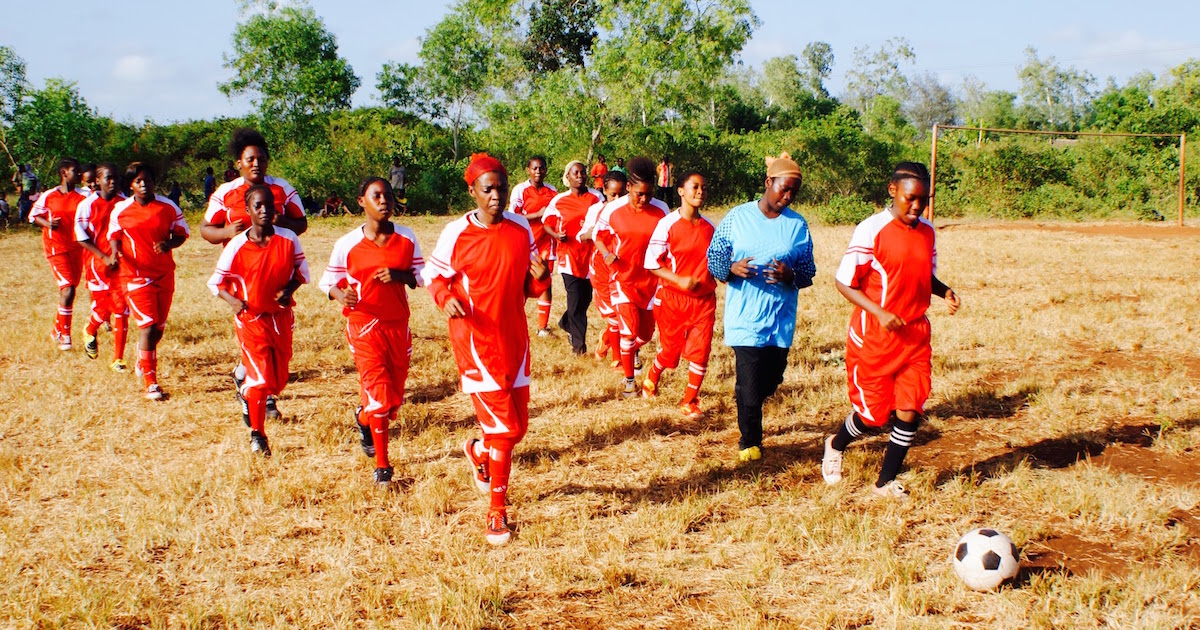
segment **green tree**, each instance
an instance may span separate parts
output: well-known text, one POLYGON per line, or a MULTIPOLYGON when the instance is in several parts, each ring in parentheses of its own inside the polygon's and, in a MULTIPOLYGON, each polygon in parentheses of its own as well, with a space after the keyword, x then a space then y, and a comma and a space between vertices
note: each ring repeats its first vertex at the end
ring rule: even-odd
POLYGON ((808 88, 816 98, 828 98, 829 94, 824 84, 831 74, 834 61, 834 54, 831 46, 825 42, 818 41, 807 43, 802 52, 804 63, 803 76, 808 88))
POLYGON ((24 60, 16 54, 14 50, 6 46, 0 46, 0 146, 5 152, 9 159, 9 163, 16 169, 16 161, 8 145, 7 128, 14 123, 17 111, 23 100, 27 86, 26 79, 26 65, 24 60))
POLYGON ((534 75, 556 71, 563 68, 582 68, 598 37, 596 29, 596 19, 600 9, 598 0, 544 0, 532 4, 529 11, 529 23, 528 32, 521 50, 521 55, 527 71, 534 75))
POLYGON ((225 55, 225 66, 235 73, 229 81, 219 84, 219 89, 228 96, 248 94, 265 121, 280 121, 287 124, 308 123, 315 116, 349 108, 352 96, 361 83, 348 62, 339 56, 336 38, 309 6, 300 4, 283 6, 261 1, 243 3, 243 20, 233 32, 233 53, 225 55))
POLYGON ((48 172, 55 161, 68 155, 83 160, 93 160, 100 157, 98 149, 104 138, 107 122, 95 114, 79 93, 76 84, 53 78, 47 80, 44 89, 30 91, 16 110, 9 138, 14 153, 23 157, 22 161, 33 163, 40 172, 48 172))
POLYGON ((1072 68, 1062 68, 1053 55, 1041 60, 1033 47, 1026 47, 1026 62, 1017 72, 1021 83, 1020 94, 1023 103, 1032 113, 1032 122, 1036 125, 1062 130, 1078 129, 1092 98, 1091 87, 1096 81, 1090 73, 1072 68))
POLYGON ((988 90, 985 84, 976 77, 968 75, 963 81, 959 91, 960 97, 956 104, 956 117, 966 125, 999 128, 1016 128, 1019 122, 1015 104, 1018 97, 1015 93, 997 90, 988 90))
POLYGON ((910 81, 908 98, 904 105, 904 115, 916 128, 919 137, 924 137, 934 124, 948 124, 954 122, 956 115, 956 103, 953 94, 930 73, 923 73, 910 81))
POLYGON ((453 159, 457 161, 460 154, 460 137, 463 126, 468 122, 474 106, 480 102, 489 85, 489 79, 500 63, 496 50, 482 29, 481 23, 460 4, 438 23, 426 31, 419 54, 423 66, 413 76, 420 81, 416 85, 430 100, 434 115, 451 127, 453 140, 453 159))
POLYGON ((868 132, 872 132, 871 121, 887 119, 892 113, 877 116, 874 111, 877 99, 885 95, 897 102, 903 102, 907 97, 908 81, 901 69, 901 64, 912 64, 915 60, 915 54, 905 37, 896 37, 886 41, 875 51, 866 46, 854 49, 854 66, 847 74, 847 89, 846 102, 861 113, 868 132))
POLYGON ((805 79, 799 68, 799 59, 794 55, 775 57, 765 60, 762 65, 760 85, 766 100, 767 107, 778 106, 784 109, 791 109, 795 103, 800 94, 806 90, 805 79))

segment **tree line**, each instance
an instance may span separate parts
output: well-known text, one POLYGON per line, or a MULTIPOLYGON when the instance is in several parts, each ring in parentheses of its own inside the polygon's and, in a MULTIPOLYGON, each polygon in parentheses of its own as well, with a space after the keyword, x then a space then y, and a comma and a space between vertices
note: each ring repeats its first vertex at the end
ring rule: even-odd
MULTIPOLYGON (((185 201, 200 203, 197 182, 205 167, 224 170, 223 145, 232 127, 258 125, 274 142, 274 169, 312 200, 334 193, 350 199, 362 175, 385 173, 393 156, 407 166, 410 210, 446 213, 464 203, 458 176, 470 152, 486 149, 518 172, 529 155, 545 154, 553 168, 575 158, 591 163, 598 156, 669 155, 679 169, 705 172, 717 203, 745 199, 762 182, 762 156, 789 149, 806 172, 803 199, 825 221, 854 221, 882 201, 883 183, 896 160, 929 160, 928 133, 934 123, 1041 130, 1170 133, 1194 131, 1200 123, 1200 60, 1189 60, 1160 77, 1144 72, 1120 85, 1110 78, 1102 87, 1090 73, 1028 48, 1017 72, 1019 91, 992 90, 972 76, 951 87, 917 68, 915 51, 903 37, 852 50, 843 94, 830 94, 828 82, 837 57, 829 43, 809 42, 799 54, 770 58, 754 68, 742 64, 740 54, 760 23, 747 0, 460 0, 422 37, 417 64, 386 60, 373 77, 378 104, 354 108, 350 98, 364 81, 338 52, 337 39, 306 3, 246 0, 224 61, 233 77, 217 86, 224 94, 249 96, 256 113, 246 118, 135 125, 116 122, 91 108, 73 83, 51 78, 39 89, 28 84, 18 51, 0 46, 0 142, 8 155, 3 170, 28 161, 45 176, 57 157, 150 161, 171 179, 185 182, 185 201)), ((1007 136, 951 134, 939 178, 939 211, 1007 216, 1135 216, 1154 219, 1175 195, 1179 156, 1173 142, 1137 139, 1059 143, 1007 136)), ((1187 184, 1190 204, 1200 197, 1200 175, 1190 175, 1187 184)))

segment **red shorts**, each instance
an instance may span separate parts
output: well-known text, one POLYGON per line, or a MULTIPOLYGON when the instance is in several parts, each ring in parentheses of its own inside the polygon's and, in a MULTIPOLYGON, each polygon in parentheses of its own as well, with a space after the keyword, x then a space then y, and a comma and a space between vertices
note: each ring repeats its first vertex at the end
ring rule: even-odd
POLYGON ((547 262, 556 260, 557 241, 547 234, 543 234, 542 238, 536 241, 535 245, 538 255, 547 262))
MULTIPOLYGON (((848 336, 846 362, 849 398, 854 409, 867 426, 880 427, 888 421, 892 412, 898 410, 922 412, 931 390, 931 351, 928 320, 923 318, 919 321, 908 324, 897 333, 867 329, 867 334, 861 337, 862 345, 858 343, 857 335, 848 336)), ((867 319, 873 321, 873 317, 867 314, 867 319)))
POLYGON ((89 291, 95 292, 104 291, 117 288, 120 284, 117 270, 110 271, 104 265, 102 261, 89 253, 86 257, 84 264, 85 273, 84 275, 87 281, 89 291))
POLYGON ((599 313, 602 317, 609 318, 614 317, 616 313, 611 304, 611 298, 609 292, 610 280, 606 269, 598 273, 593 270, 589 279, 593 289, 593 298, 599 313))
POLYGON ((83 249, 72 249, 65 252, 46 256, 55 277, 56 283, 59 288, 74 287, 80 283, 83 267, 83 249))
POLYGON ((289 365, 293 352, 294 317, 291 308, 275 313, 253 314, 245 310, 234 317, 242 358, 247 374, 241 389, 244 397, 251 398, 253 389, 261 397, 276 395, 283 391, 289 379, 289 365))
MULTIPOLYGON (((137 288, 131 288, 126 291, 125 300, 136 325, 138 329, 152 327, 163 329, 172 304, 175 283, 173 274, 155 280, 137 288)), ((122 280, 127 288, 130 284, 122 280)))
POLYGON ((673 290, 664 290, 660 292, 660 299, 653 312, 658 327, 659 339, 658 362, 665 368, 673 368, 677 366, 680 357, 690 362, 706 366, 710 355, 715 324, 716 294, 699 297, 689 296, 673 290))
POLYGON ((123 294, 119 291, 114 283, 114 288, 107 290, 94 290, 90 292, 92 300, 91 309, 101 321, 106 321, 110 316, 127 317, 130 313, 123 294))
POLYGON ((528 426, 529 386, 507 390, 472 393, 471 397, 484 437, 484 445, 488 448, 497 447, 503 450, 511 450, 525 436, 528 426))
POLYGON ((395 323, 384 323, 377 319, 359 321, 347 320, 347 337, 359 376, 361 403, 367 414, 386 415, 400 407, 403 403, 411 356, 411 333, 407 325, 395 323))
POLYGON ((655 325, 655 315, 652 310, 638 308, 635 304, 627 302, 616 306, 617 315, 620 326, 620 336, 627 338, 633 338, 637 344, 646 344, 653 336, 655 325))

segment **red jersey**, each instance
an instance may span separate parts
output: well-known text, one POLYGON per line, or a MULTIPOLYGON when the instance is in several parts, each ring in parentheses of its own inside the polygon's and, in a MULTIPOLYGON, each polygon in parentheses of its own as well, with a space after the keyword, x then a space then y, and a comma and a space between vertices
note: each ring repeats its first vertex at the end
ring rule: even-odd
POLYGON ((658 199, 653 199, 640 211, 632 210, 628 195, 608 204, 599 216, 594 235, 617 257, 612 266, 613 285, 611 291, 613 306, 629 302, 641 309, 649 309, 658 287, 658 278, 646 269, 644 262, 651 237, 658 223, 669 211, 666 205, 658 199))
MULTIPOLYGON (((589 208, 580 233, 588 234, 593 245, 591 255, 589 259, 589 273, 595 286, 597 277, 603 285, 611 276, 611 271, 600 252, 594 246, 594 233, 599 216, 608 203, 602 200, 589 208)), ((607 294, 603 298, 607 303, 607 294)))
POLYGON ((604 178, 608 171, 608 167, 602 163, 596 163, 591 169, 590 173, 594 180, 594 187, 597 189, 602 189, 604 178))
POLYGON ((158 195, 147 205, 142 205, 134 196, 117 204, 111 212, 107 235, 110 239, 122 239, 122 254, 120 258, 120 276, 129 291, 151 284, 166 275, 173 275, 175 264, 171 251, 156 253, 153 246, 166 240, 173 234, 185 237, 190 236, 189 228, 179 207, 166 197, 158 195))
MULTIPOLYGON (((90 241, 102 252, 111 253, 111 244, 108 235, 108 227, 112 211, 116 205, 125 200, 125 196, 119 193, 110 200, 105 200, 96 193, 92 193, 79 204, 76 211, 74 230, 76 241, 90 241)), ((85 259, 85 266, 89 290, 94 291, 108 290, 111 284, 116 278, 116 272, 109 272, 106 267, 96 260, 94 255, 88 250, 85 259)))
POLYGON ((540 295, 549 286, 550 280, 534 281, 529 274, 531 259, 537 253, 529 224, 523 217, 505 212, 502 221, 494 226, 483 223, 478 216, 478 211, 473 211, 448 225, 443 231, 423 273, 427 286, 438 306, 442 308, 450 297, 456 297, 466 311, 466 316, 449 319, 449 333, 464 392, 473 393, 508 390, 528 386, 530 382, 529 339, 524 308, 526 298, 540 295))
POLYGON ((360 227, 345 235, 336 242, 328 264, 319 282, 320 289, 327 294, 334 286, 343 289, 354 286, 359 300, 353 308, 343 308, 343 314, 352 321, 364 324, 374 320, 407 326, 410 318, 410 308, 407 297, 407 287, 402 283, 383 283, 373 277, 381 269, 393 269, 410 270, 416 275, 418 284, 423 285, 424 260, 414 232, 410 228, 397 225, 384 245, 380 246, 365 236, 364 228, 360 227))
POLYGON ((590 190, 580 196, 569 191, 556 195, 551 201, 543 217, 544 224, 559 233, 565 232, 567 239, 558 243, 556 252, 557 268, 558 272, 582 278, 588 278, 589 261, 593 248, 591 241, 581 241, 579 238, 590 208, 599 202, 601 195, 597 190, 590 190))
MULTIPOLYGON (((210 197, 208 207, 205 214, 205 221, 210 224, 219 226, 241 221, 247 229, 252 222, 246 210, 244 197, 246 191, 252 184, 242 176, 219 186, 210 197)), ((277 215, 293 218, 305 217, 305 213, 298 194, 286 180, 266 175, 263 183, 270 187, 277 215)))
MULTIPOLYGON (((855 229, 848 248, 836 272, 836 279, 844 285, 863 291, 869 299, 910 324, 923 320, 930 303, 932 278, 936 271, 935 231, 932 223, 922 218, 913 227, 894 217, 887 209, 861 222, 855 229)), ((866 313, 855 307, 852 323, 866 320, 866 313)), ((857 333, 863 336, 869 327, 863 326, 857 333)))
POLYGON ((285 307, 276 300, 276 296, 293 278, 304 284, 310 281, 309 268, 298 238, 293 231, 280 227, 274 227, 274 234, 261 244, 249 241, 248 229, 238 234, 224 247, 213 274, 206 284, 214 295, 219 295, 221 288, 247 304, 249 312, 254 315, 278 313, 294 306, 294 299, 285 307))
POLYGON ((49 220, 56 218, 60 221, 57 228, 52 229, 47 227, 42 227, 42 236, 44 251, 47 257, 66 253, 80 249, 74 234, 77 207, 89 193, 86 189, 75 189, 65 193, 56 187, 42 193, 32 207, 28 216, 30 224, 39 216, 49 220))
POLYGON ((647 248, 644 267, 648 270, 658 269, 665 266, 678 275, 694 278, 698 284, 690 291, 685 291, 672 282, 662 282, 663 289, 694 297, 707 297, 715 294, 717 284, 708 268, 707 252, 715 231, 715 226, 704 217, 700 217, 694 223, 683 218, 678 211, 674 211, 658 222, 647 248))
MULTIPOLYGON (((548 207, 551 201, 557 194, 556 188, 548 184, 543 184, 542 189, 537 189, 528 180, 517 185, 512 191, 510 198, 510 206, 508 211, 522 216, 538 212, 548 207)), ((549 242, 549 236, 545 234, 543 227, 543 220, 539 218, 527 219, 534 238, 540 249, 544 249, 545 244, 549 242)))

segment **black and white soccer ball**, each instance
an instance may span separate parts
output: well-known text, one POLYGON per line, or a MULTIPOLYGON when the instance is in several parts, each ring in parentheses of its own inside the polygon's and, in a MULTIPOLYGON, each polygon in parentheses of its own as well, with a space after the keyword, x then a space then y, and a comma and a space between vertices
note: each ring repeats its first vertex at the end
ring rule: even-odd
POLYGON ((968 587, 977 590, 993 590, 1006 580, 1016 576, 1019 568, 1019 552, 1009 538, 995 529, 986 528, 973 529, 961 537, 952 555, 952 561, 955 571, 968 587))

